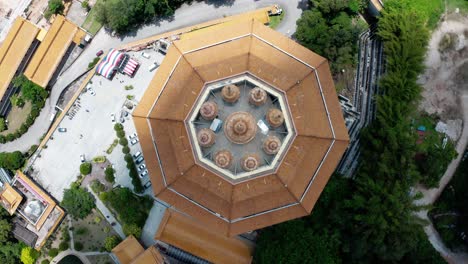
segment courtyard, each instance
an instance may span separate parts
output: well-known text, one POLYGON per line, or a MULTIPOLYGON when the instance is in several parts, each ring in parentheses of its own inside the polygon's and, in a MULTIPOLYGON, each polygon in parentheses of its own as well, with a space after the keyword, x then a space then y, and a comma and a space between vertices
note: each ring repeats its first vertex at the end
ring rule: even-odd
MULTIPOLYGON (((152 50, 144 50, 150 55, 149 59, 142 57, 140 52, 133 52, 127 53, 140 62, 140 67, 134 78, 118 73, 111 81, 95 74, 88 84, 95 91, 94 95, 89 91, 84 90, 75 102, 75 106, 71 107, 66 116, 59 124, 59 128, 65 128, 66 132, 55 131, 43 150, 33 164, 32 176, 59 201, 62 199, 64 189, 69 188, 70 184, 78 178, 81 161, 79 156, 84 155, 86 160, 90 160, 94 157, 106 155, 116 171, 116 184, 132 188, 131 180, 126 167, 122 150, 122 146, 118 145, 114 148, 111 154, 107 155, 106 151, 116 138, 114 127, 115 122, 123 121, 124 128, 127 135, 135 134, 135 128, 131 119, 131 112, 126 117, 121 115, 124 103, 130 101, 136 106, 157 70, 149 71, 148 67, 155 62, 160 63, 164 56, 152 50), (111 114, 115 114, 115 121, 112 121, 111 114), (125 86, 132 86, 132 89, 125 89, 125 86), (133 96, 132 100, 127 99, 128 95, 133 96)), ((140 150, 140 144, 130 145, 131 154, 135 153, 140 150)), ((142 180, 142 185, 149 181, 146 175, 142 180)))

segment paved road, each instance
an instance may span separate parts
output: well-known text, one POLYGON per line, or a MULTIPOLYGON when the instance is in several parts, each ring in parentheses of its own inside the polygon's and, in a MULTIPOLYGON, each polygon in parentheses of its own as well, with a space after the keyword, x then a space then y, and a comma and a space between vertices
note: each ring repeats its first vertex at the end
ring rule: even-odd
POLYGON ((19 139, 9 143, 0 145, 0 151, 12 151, 17 150, 24 151, 28 150, 31 145, 38 144, 40 137, 47 132, 51 122, 50 117, 54 110, 55 105, 60 95, 70 82, 80 76, 87 67, 88 63, 95 57, 95 53, 99 50, 106 50, 115 47, 154 35, 223 17, 242 13, 275 4, 279 4, 286 13, 282 22, 277 28, 278 31, 290 37, 296 30, 296 22, 307 4, 308 0, 237 0, 231 5, 225 5, 217 6, 203 2, 195 2, 190 5, 184 4, 177 10, 171 20, 164 20, 154 24, 143 26, 139 30, 121 38, 112 37, 103 29, 100 30, 93 40, 80 56, 57 80, 53 88, 44 108, 36 121, 26 134, 19 139))

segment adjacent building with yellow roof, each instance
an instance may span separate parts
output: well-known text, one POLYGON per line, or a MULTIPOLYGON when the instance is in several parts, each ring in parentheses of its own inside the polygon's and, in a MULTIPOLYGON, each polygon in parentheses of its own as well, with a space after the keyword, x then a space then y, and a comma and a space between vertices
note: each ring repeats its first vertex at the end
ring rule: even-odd
POLYGON ((24 73, 26 77, 35 83, 43 87, 47 87, 49 83, 54 76, 54 73, 58 73, 61 68, 61 64, 65 62, 69 54, 75 45, 79 44, 86 34, 82 29, 59 14, 55 19, 29 64, 24 73))

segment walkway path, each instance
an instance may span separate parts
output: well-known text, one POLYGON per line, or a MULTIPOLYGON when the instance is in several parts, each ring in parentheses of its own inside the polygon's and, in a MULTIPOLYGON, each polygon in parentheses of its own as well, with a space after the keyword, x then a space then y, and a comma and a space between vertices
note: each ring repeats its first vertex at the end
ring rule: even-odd
POLYGON ((88 187, 88 191, 94 195, 96 202, 96 206, 101 212, 105 217, 106 219, 116 232, 122 239, 126 238, 126 237, 123 231, 123 228, 110 211, 102 202, 96 194, 89 188, 88 187), (111 224, 114 223, 114 225, 111 224))
MULTIPOLYGON (((417 201, 418 204, 425 205, 430 205, 435 202, 451 179, 457 168, 462 158, 468 142, 468 92, 465 92, 461 97, 461 102, 463 109, 463 131, 456 147, 458 154, 457 158, 450 163, 445 173, 441 179, 438 188, 426 189, 422 186, 417 186, 417 190, 423 194, 423 198, 417 201)), ((428 221, 430 224, 424 227, 424 228, 429 240, 436 250, 450 263, 468 263, 468 254, 455 253, 446 247, 432 223, 428 217, 428 210, 425 210, 418 213, 418 216, 428 221)))
POLYGON ((175 13, 171 20, 162 20, 152 24, 143 26, 136 31, 122 37, 111 37, 109 33, 102 28, 97 34, 89 45, 71 66, 63 73, 59 77, 53 87, 49 98, 44 108, 34 124, 22 137, 12 142, 0 145, 0 152, 18 150, 23 151, 27 151, 31 145, 37 144, 42 135, 46 133, 51 123, 50 117, 54 110, 57 101, 62 91, 86 69, 89 62, 95 57, 95 53, 100 50, 105 50, 158 34, 216 19, 228 16, 242 13, 275 4, 280 4, 285 13, 282 23, 275 29, 289 37, 295 32, 297 19, 300 18, 303 8, 307 6, 308 0, 237 0, 230 4, 222 5, 218 6, 204 2, 199 2, 195 1, 190 4, 185 4, 175 11, 175 13))

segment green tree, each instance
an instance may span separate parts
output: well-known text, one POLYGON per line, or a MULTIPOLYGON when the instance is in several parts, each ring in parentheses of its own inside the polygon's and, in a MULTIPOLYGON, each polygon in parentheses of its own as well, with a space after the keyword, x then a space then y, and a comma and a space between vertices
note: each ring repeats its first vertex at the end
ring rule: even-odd
POLYGON ((21 92, 23 97, 27 100, 31 101, 32 103, 36 103, 40 102, 45 101, 48 95, 47 91, 43 88, 29 80, 23 75, 14 78, 13 80, 13 84, 17 87, 21 87, 21 92))
POLYGON ((63 14, 64 8, 64 4, 63 6, 62 0, 49 0, 48 6, 48 10, 53 14, 63 14))
POLYGON ((88 0, 85 0, 81 2, 81 7, 88 11, 90 10, 90 8, 88 0))
POLYGON ((113 168, 110 166, 108 166, 105 170, 105 177, 106 181, 110 182, 108 183, 113 183, 115 180, 114 172, 115 172, 113 168))
POLYGON ((0 132, 5 131, 7 128, 7 126, 4 118, 0 118, 0 132))
POLYGON ((17 151, 13 152, 4 152, 0 153, 0 167, 8 169, 13 171, 19 169, 23 166, 25 160, 24 159, 23 155, 20 151, 17 151))
POLYGON ((94 192, 99 195, 101 192, 105 191, 105 187, 104 184, 102 184, 99 180, 95 180, 91 182, 91 188, 93 191, 94 192))
POLYGON ((125 138, 120 138, 119 140, 119 144, 123 146, 127 146, 128 144, 128 140, 125 138))
POLYGON ((138 238, 141 236, 142 232, 142 228, 138 226, 135 224, 124 224, 123 227, 124 234, 127 236, 132 235, 137 238, 138 238))
POLYGON ((62 241, 59 245, 59 249, 60 251, 64 251, 68 249, 69 249, 69 243, 66 241, 62 241))
POLYGON ((59 254, 59 250, 56 248, 51 248, 48 253, 48 256, 53 258, 57 256, 59 254))
POLYGON ((104 249, 105 247, 106 251, 111 252, 114 247, 118 245, 121 241, 121 239, 119 237, 115 236, 107 236, 104 242, 104 249))
POLYGON ((76 185, 72 185, 71 189, 65 189, 63 197, 61 204, 67 211, 70 215, 76 218, 81 219, 85 218, 86 216, 90 214, 95 205, 94 197, 88 192, 84 189, 76 185))
POLYGON ((21 251, 21 255, 20 259, 22 263, 27 264, 34 264, 39 256, 40 256, 40 252, 39 252, 34 249, 30 247, 24 247, 21 251))
POLYGON ((92 164, 88 162, 87 162, 80 164, 80 173, 83 175, 89 175, 91 173, 92 169, 92 164))
POLYGON ((77 241, 76 242, 75 240, 74 245, 75 250, 80 251, 83 249, 83 244, 81 242, 77 241))

